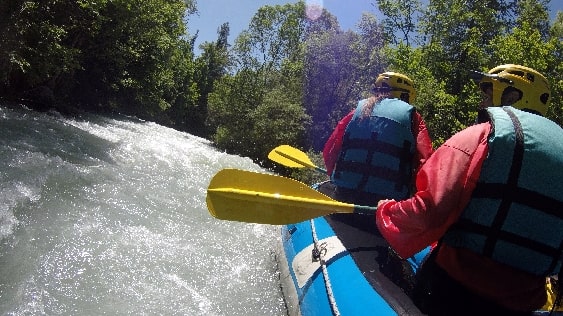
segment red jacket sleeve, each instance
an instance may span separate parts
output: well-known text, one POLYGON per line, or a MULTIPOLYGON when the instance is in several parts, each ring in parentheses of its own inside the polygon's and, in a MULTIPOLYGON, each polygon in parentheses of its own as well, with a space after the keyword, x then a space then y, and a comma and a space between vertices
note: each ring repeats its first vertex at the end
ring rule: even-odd
POLYGON ((381 204, 376 214, 376 222, 381 233, 398 254, 406 259, 441 238, 452 223, 456 221, 467 203, 479 177, 480 170, 487 153, 487 138, 491 128, 489 122, 472 126, 456 134, 433 153, 417 173, 416 182, 417 191, 412 198, 401 201, 391 201, 381 204))
POLYGON ((416 144, 416 150, 413 163, 414 168, 415 172, 421 167, 430 156, 433 152, 432 143, 431 139, 424 121, 419 113, 415 111, 413 116, 412 123, 413 136, 414 136, 416 144))
POLYGON ((352 110, 352 111, 339 121, 337 125, 329 138, 325 144, 323 151, 323 157, 328 175, 330 176, 333 171, 341 149, 343 136, 347 126, 351 120, 356 110, 352 110))

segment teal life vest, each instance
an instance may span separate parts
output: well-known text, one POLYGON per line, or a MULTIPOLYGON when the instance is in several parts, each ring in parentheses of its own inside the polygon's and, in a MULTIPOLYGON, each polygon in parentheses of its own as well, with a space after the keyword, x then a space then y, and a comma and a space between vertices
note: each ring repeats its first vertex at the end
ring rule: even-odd
POLYGON ((448 245, 470 249, 493 260, 539 276, 547 276, 556 274, 561 270, 563 243, 563 129, 553 122, 543 117, 521 111, 512 107, 492 107, 487 109, 493 128, 488 140, 488 155, 483 164, 479 180, 469 203, 461 215, 459 221, 450 227, 443 240, 448 245))
POLYGON ((348 199, 341 199, 355 204, 374 205, 382 198, 401 200, 410 196, 412 179, 412 163, 415 147, 415 142, 412 130, 412 116, 415 109, 409 104, 397 99, 384 99, 375 105, 370 116, 363 118, 362 113, 364 100, 359 102, 353 117, 347 126, 342 141, 342 148, 330 180, 336 185, 337 191, 353 197, 348 199))

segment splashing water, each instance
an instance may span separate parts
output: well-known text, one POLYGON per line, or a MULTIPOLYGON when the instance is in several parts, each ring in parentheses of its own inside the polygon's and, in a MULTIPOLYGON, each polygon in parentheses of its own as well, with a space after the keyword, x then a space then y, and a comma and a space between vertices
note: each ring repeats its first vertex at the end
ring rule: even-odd
POLYGON ((133 314, 140 315, 285 315, 286 311, 279 287, 275 254, 280 230, 274 226, 219 221, 210 216, 205 205, 206 188, 212 176, 223 167, 258 171, 262 170, 249 159, 219 152, 206 140, 152 123, 125 117, 110 118, 87 116, 77 119, 66 119, 54 113, 38 113, 21 108, 0 107, 0 194, 0 311, 6 315, 52 314, 69 315, 133 314))

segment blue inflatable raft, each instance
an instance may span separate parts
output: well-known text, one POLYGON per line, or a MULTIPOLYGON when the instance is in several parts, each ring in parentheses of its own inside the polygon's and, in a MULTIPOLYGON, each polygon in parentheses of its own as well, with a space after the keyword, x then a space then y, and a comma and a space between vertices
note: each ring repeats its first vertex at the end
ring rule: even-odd
POLYGON ((282 287, 290 315, 316 316, 321 315, 423 315, 406 295, 412 283, 409 278, 428 252, 427 250, 406 261, 393 256, 384 238, 378 233, 373 216, 354 214, 335 214, 281 227, 281 234, 282 247, 279 257, 282 287))

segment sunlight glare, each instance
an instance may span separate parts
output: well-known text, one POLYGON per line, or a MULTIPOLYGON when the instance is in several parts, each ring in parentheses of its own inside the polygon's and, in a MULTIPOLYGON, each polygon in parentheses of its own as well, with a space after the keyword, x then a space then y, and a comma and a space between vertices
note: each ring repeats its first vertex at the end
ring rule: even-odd
POLYGON ((310 20, 314 21, 318 19, 321 16, 323 8, 323 0, 307 0, 306 3, 306 15, 310 20))

